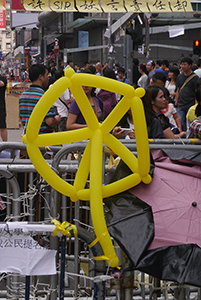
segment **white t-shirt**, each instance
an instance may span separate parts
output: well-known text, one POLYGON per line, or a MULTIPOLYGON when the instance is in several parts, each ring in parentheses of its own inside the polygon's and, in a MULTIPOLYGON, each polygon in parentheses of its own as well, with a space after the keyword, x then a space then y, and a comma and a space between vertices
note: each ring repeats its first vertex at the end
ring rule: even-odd
POLYGON ((176 127, 177 127, 176 123, 174 119, 173 115, 177 113, 177 111, 173 104, 171 103, 169 103, 166 108, 161 110, 161 111, 165 116, 169 118, 169 122, 175 126, 176 127))
MULTIPOLYGON (((165 88, 167 88, 170 94, 175 93, 176 89, 176 85, 174 84, 175 85, 171 85, 169 81, 166 81, 165 88)), ((173 101, 175 97, 172 97, 172 99, 173 101)))
POLYGON ((145 74, 144 75, 140 77, 137 83, 138 85, 139 86, 143 88, 145 88, 146 83, 147 79, 148 76, 145 74))
POLYGON ((196 69, 194 72, 195 74, 201 78, 201 69, 196 69))
MULTIPOLYGON (((58 114, 62 117, 60 118, 67 117, 68 117, 68 110, 66 106, 58 99, 57 99, 53 105, 57 107, 57 110, 58 114)), ((64 101, 64 102, 68 100, 70 100, 70 93, 68 88, 60 97, 60 99, 64 101)))

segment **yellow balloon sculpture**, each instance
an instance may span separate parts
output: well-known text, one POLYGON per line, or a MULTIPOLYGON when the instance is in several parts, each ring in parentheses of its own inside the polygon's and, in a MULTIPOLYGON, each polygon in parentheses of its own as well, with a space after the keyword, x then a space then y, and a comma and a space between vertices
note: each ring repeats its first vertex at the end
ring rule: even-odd
POLYGON ((42 97, 35 107, 30 117, 27 127, 26 134, 23 138, 23 142, 27 144, 27 151, 31 160, 39 173, 51 186, 62 194, 71 197, 71 201, 84 200, 90 200, 91 214, 93 224, 97 239, 102 247, 104 254, 100 259, 106 259, 108 263, 111 267, 116 267, 119 261, 114 249, 114 247, 108 232, 105 220, 102 199, 124 191, 138 184, 142 181, 150 184, 151 178, 148 173, 150 168, 150 163, 149 146, 147 134, 147 129, 142 102, 140 98, 144 95, 145 91, 141 88, 134 90, 133 86, 110 79, 104 77, 80 73, 75 74, 73 69, 68 68, 65 73, 65 76, 57 81, 42 97), (51 106, 68 87, 70 89, 89 127, 72 131, 38 135, 42 121, 51 106), (39 149, 39 147, 77 142, 89 139, 75 178, 74 185, 67 183, 54 172, 45 161, 39 149), (122 99, 116 106, 107 118, 100 124, 81 86, 89 86, 96 87, 123 95, 122 99), (121 158, 129 167, 133 173, 125 178, 113 183, 103 186, 102 183, 102 171, 103 143, 121 158), (110 132, 129 109, 131 108, 133 117, 138 155, 138 159, 118 140, 113 136, 110 132), (85 190, 86 181, 90 173, 90 188, 85 190))

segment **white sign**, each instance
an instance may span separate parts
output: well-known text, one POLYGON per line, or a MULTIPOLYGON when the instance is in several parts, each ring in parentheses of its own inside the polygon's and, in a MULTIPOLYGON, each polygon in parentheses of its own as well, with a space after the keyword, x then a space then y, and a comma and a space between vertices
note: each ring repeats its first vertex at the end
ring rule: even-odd
POLYGON ((31 237, 27 231, 27 234, 22 233, 26 231, 24 231, 21 226, 16 226, 15 221, 15 228, 10 229, 8 224, 5 224, 3 228, 1 226, 0 233, 0 273, 6 272, 12 273, 16 273, 24 275, 49 275, 56 274, 56 250, 51 250, 44 248, 38 244, 38 242, 31 237))
POLYGON ((180 27, 176 26, 175 27, 171 26, 169 26, 169 38, 173 38, 181 35, 184 35, 184 27, 180 27))

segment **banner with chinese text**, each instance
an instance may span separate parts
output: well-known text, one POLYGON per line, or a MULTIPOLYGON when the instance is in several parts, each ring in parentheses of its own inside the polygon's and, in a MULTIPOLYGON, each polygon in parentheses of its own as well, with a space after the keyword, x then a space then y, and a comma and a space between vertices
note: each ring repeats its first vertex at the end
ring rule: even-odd
POLYGON ((50 11, 49 2, 49 0, 23 0, 23 5, 26 10, 33 11, 50 11))
POLYGON ((125 6, 128 12, 138 13, 149 12, 149 10, 147 6, 146 0, 125 0, 125 6))
MULTIPOLYGON (((99 5, 99 0, 74 0, 57 0, 12 0, 12 9, 15 10, 41 11, 50 11, 67 12, 75 11, 91 13, 98 12, 102 12, 102 8, 105 13, 125 13, 126 11, 135 13, 152 12, 154 13, 159 12, 193 12, 192 6, 190 0, 126 0, 101 0, 100 2, 101 8, 99 5)), ((0 10, 5 10, 5 2, 0 0, 0 10)))
POLYGON ((148 0, 148 5, 151 12, 159 13, 164 12, 171 12, 168 0, 148 0))

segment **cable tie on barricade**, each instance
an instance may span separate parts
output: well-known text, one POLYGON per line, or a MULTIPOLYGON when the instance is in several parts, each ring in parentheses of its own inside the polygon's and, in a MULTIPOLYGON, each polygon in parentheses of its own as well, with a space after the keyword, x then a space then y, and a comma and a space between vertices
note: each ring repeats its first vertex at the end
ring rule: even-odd
POLYGON ((104 232, 91 243, 87 246, 90 248, 91 248, 97 243, 104 237, 107 235, 109 235, 108 231, 106 229, 104 232))
POLYGON ((110 156, 108 164, 108 169, 111 169, 113 164, 116 168, 118 164, 120 160, 120 159, 118 156, 115 160, 113 156, 115 153, 116 152, 114 152, 108 148, 106 147, 105 146, 104 151, 111 153, 110 154, 110 156))
POLYGON ((45 149, 45 151, 48 151, 52 152, 52 151, 49 146, 46 146, 45 149))
POLYGON ((54 223, 54 224, 56 227, 53 232, 52 235, 52 236, 56 236, 58 232, 60 232, 64 235, 70 237, 71 235, 70 231, 73 230, 73 233, 75 237, 78 237, 77 230, 77 229, 76 225, 73 225, 68 222, 66 222, 66 221, 61 224, 58 220, 54 219, 50 222, 54 223))

